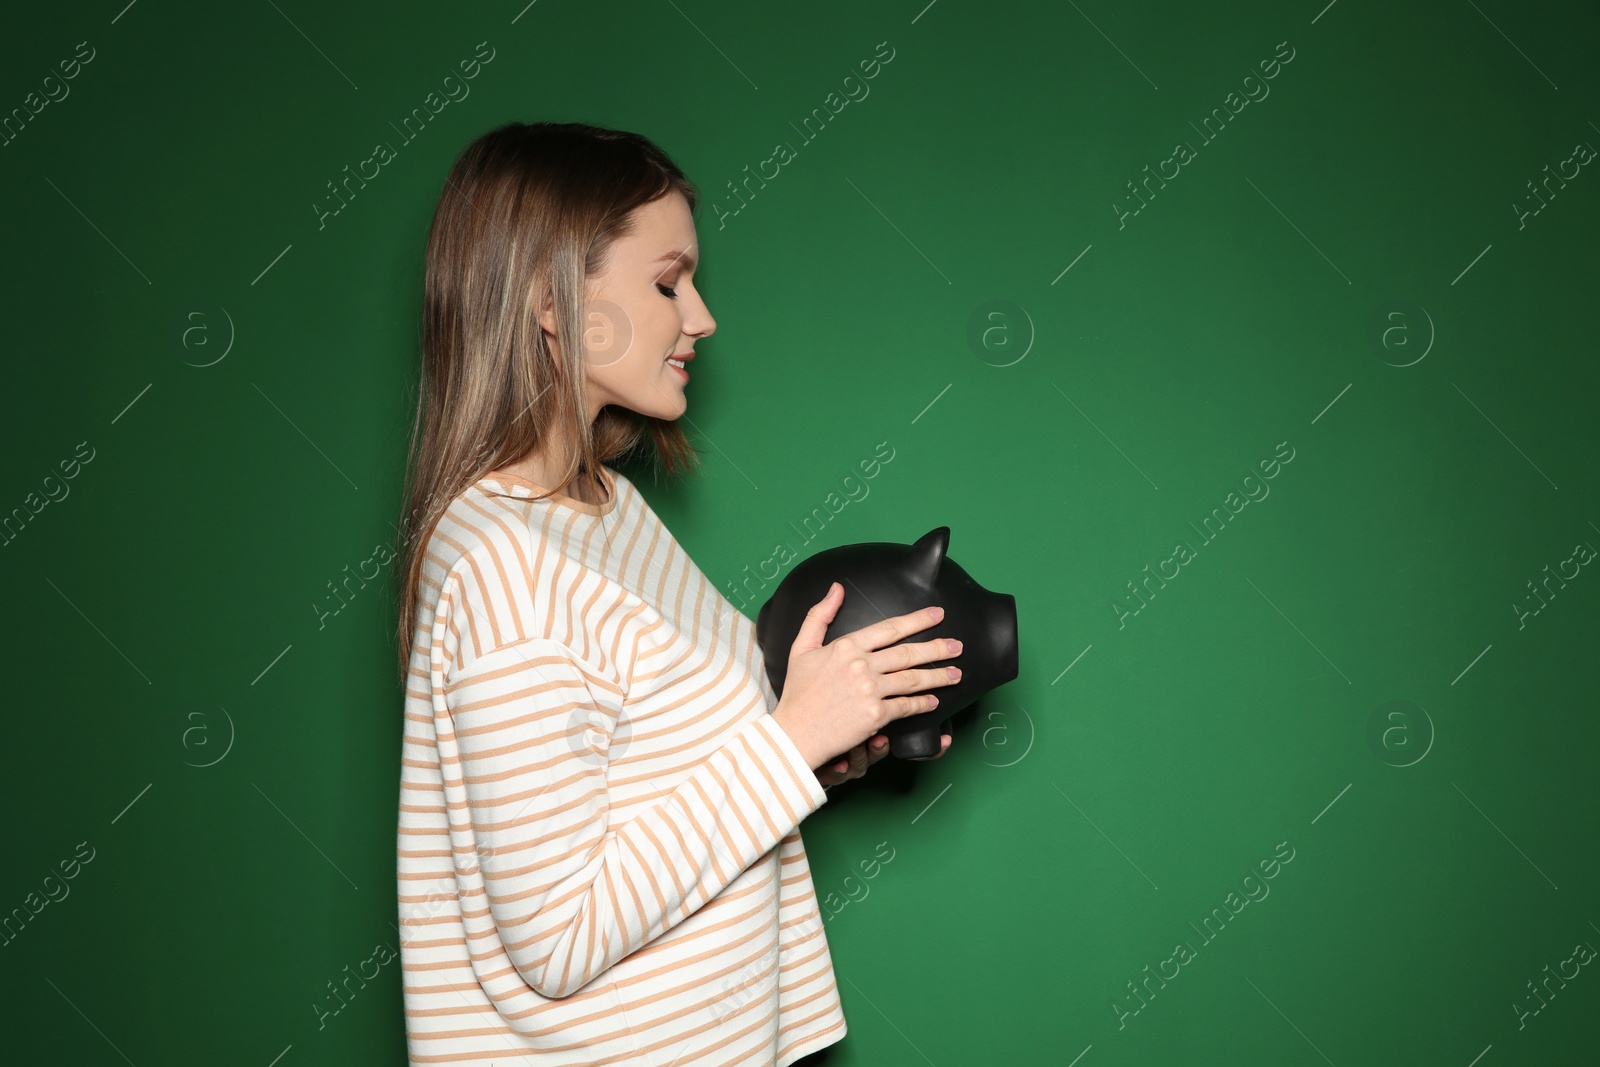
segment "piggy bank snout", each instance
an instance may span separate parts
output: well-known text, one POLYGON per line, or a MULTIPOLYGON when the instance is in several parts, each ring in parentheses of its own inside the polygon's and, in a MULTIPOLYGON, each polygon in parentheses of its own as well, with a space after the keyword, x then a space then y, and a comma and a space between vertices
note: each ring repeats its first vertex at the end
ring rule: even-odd
POLYGON ((1017 628, 1015 598, 1012 594, 984 592, 966 606, 947 606, 944 622, 932 634, 961 640, 962 651, 949 659, 937 661, 937 666, 952 665, 962 669, 963 675, 958 684, 940 688, 942 708, 953 698, 959 700, 967 694, 974 696, 1015 679, 1018 673, 1017 628))
POLYGON ((1016 598, 1011 594, 989 593, 990 612, 986 627, 988 637, 992 643, 992 653, 996 672, 991 686, 997 686, 1013 680, 1017 677, 1019 668, 1018 657, 1016 598))

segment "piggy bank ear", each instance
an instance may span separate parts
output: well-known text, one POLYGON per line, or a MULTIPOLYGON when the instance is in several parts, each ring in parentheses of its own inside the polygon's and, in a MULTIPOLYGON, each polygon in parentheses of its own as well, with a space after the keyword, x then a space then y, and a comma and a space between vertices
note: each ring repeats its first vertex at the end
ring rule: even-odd
POLYGON ((908 563, 908 575, 930 588, 936 585, 940 569, 947 553, 950 531, 949 526, 942 526, 931 531, 918 540, 911 548, 908 563))

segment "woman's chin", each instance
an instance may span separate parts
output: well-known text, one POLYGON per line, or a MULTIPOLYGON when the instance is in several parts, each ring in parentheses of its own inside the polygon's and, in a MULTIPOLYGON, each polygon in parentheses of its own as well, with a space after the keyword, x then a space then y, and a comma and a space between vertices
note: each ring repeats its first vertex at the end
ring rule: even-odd
POLYGON ((668 387, 655 391, 650 403, 632 407, 633 410, 651 417, 672 422, 682 416, 687 410, 687 398, 685 392, 668 387))

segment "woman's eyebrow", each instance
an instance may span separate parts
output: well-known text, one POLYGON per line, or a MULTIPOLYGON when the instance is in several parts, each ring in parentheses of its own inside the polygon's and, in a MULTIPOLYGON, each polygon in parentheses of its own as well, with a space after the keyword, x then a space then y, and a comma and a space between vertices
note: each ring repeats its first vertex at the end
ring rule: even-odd
POLYGON ((694 256, 688 253, 687 248, 681 251, 669 251, 658 257, 654 262, 655 264, 668 263, 668 267, 663 267, 663 272, 675 263, 681 263, 687 271, 692 272, 697 268, 697 261, 694 256))

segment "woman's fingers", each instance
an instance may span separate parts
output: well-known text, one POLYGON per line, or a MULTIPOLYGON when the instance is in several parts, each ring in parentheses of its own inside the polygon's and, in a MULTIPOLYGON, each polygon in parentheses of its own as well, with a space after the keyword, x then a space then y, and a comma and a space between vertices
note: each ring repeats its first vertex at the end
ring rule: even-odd
POLYGON ((865 746, 857 746, 850 752, 834 759, 825 767, 817 772, 819 778, 826 777, 835 783, 854 777, 858 777, 865 766, 864 753, 865 746))
POLYGON ((890 751, 887 737, 880 734, 857 746, 844 756, 838 757, 815 773, 826 789, 846 780, 862 777, 868 767, 882 759, 890 751))
MULTIPOLYGON (((876 651, 900 641, 911 634, 925 630, 941 621, 944 617, 943 607, 935 605, 921 610, 894 617, 884 619, 850 633, 860 641, 860 646, 869 651, 876 651)), ((826 620, 822 625, 825 632, 826 620)), ((828 621, 833 617, 830 613, 828 621)))
MULTIPOLYGON (((847 780, 862 777, 868 767, 884 758, 889 752, 889 741, 886 735, 877 734, 845 755, 837 758, 815 772, 820 782, 827 788, 847 780)), ((939 754, 931 758, 941 757, 951 742, 951 735, 942 735, 943 746, 939 754)))
POLYGON ((865 772, 869 763, 866 744, 864 743, 853 748, 848 755, 848 763, 847 778, 857 778, 862 776, 865 772))

